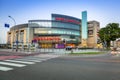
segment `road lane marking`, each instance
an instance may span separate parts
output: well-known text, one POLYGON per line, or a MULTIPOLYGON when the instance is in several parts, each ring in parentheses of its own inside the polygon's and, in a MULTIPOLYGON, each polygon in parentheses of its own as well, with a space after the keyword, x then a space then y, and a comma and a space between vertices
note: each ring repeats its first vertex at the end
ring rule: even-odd
POLYGON ((13 68, 6 67, 0 66, 0 71, 6 71, 13 70, 13 68))
POLYGON ((4 62, 0 61, 0 64, 5 65, 18 67, 22 67, 26 66, 26 65, 14 63, 4 62))
POLYGON ((23 61, 11 60, 3 60, 5 61, 14 62, 27 64, 36 64, 33 62, 29 62, 23 61))

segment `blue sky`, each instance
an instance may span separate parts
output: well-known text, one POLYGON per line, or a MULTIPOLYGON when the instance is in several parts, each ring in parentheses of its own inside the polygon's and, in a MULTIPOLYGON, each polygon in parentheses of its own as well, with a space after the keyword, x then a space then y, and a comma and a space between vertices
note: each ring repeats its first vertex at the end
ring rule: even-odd
POLYGON ((88 21, 93 20, 99 21, 101 25, 101 27, 103 27, 107 24, 111 22, 120 22, 120 9, 119 11, 120 4, 120 0, 0 0, 0 30, 2 35, 0 37, 0 44, 2 41, 2 43, 6 41, 6 32, 10 29, 4 28, 4 23, 9 23, 12 27, 14 24, 14 22, 8 17, 9 15, 13 17, 15 20, 17 24, 27 23, 28 20, 35 19, 51 19, 51 13, 63 14, 73 16, 79 18, 81 18, 81 12, 85 10, 87 10, 88 14, 88 21))

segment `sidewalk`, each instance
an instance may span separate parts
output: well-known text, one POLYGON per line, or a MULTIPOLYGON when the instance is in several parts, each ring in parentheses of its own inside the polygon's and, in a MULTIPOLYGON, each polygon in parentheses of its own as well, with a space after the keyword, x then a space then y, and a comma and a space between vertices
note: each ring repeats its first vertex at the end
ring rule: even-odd
POLYGON ((33 52, 21 51, 17 51, 16 53, 15 49, 13 52, 12 49, 0 49, 0 56, 12 56, 10 55, 15 56, 31 56, 39 54, 42 54, 38 52, 33 52))
MULTIPOLYGON (((38 54, 43 53, 56 54, 67 54, 71 53, 71 50, 59 49, 37 49, 34 51, 29 51, 25 50, 27 51, 22 51, 18 50, 18 52, 14 51, 16 50, 12 51, 12 49, 0 49, 0 51, 4 51, 5 52, 19 54, 17 53, 21 54, 33 54, 40 53, 38 54)), ((83 49, 85 50, 79 49, 73 49, 72 51, 75 53, 81 53, 85 52, 83 53, 88 52, 99 52, 99 50, 95 49, 83 49)))
POLYGON ((13 52, 12 49, 0 49, 0 60, 14 59, 19 58, 25 57, 28 56, 33 56, 41 54, 42 53, 34 52, 26 52, 20 51, 16 52, 15 49, 13 52))
POLYGON ((22 56, 0 56, 0 60, 4 60, 11 59, 22 58, 22 56))

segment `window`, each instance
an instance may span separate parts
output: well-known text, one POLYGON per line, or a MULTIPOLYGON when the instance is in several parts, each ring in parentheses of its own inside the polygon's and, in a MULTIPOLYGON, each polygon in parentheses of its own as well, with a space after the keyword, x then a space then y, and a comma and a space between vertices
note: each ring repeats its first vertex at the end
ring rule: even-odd
POLYGON ((20 42, 23 42, 24 35, 24 31, 20 31, 20 42))
POLYGON ((88 35, 93 35, 93 30, 88 30, 88 35))

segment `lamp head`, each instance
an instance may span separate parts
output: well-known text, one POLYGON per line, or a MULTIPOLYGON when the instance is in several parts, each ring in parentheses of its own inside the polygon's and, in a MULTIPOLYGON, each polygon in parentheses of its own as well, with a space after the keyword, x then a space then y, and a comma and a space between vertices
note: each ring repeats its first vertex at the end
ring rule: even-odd
POLYGON ((10 17, 12 16, 7 16, 10 17))

